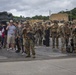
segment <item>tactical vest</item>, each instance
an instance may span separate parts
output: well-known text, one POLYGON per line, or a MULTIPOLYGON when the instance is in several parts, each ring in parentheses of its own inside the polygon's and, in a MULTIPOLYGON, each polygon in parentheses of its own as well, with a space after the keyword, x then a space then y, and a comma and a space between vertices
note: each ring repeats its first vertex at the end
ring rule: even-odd
POLYGON ((66 35, 70 35, 70 28, 66 27, 64 29, 66 35))
POLYGON ((76 27, 73 32, 73 34, 76 38, 76 27))
POLYGON ((57 33, 58 26, 57 25, 53 25, 51 29, 52 34, 53 33, 57 33))
POLYGON ((59 35, 64 36, 64 27, 60 27, 60 31, 59 29, 60 33, 61 34, 59 35))

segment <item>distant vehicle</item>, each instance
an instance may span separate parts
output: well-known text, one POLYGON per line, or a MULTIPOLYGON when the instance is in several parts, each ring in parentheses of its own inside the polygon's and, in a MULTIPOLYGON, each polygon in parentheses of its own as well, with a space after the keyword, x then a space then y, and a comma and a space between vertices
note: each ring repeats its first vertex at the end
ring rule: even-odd
POLYGON ((1 24, 7 25, 7 21, 5 20, 1 20, 0 23, 1 24))

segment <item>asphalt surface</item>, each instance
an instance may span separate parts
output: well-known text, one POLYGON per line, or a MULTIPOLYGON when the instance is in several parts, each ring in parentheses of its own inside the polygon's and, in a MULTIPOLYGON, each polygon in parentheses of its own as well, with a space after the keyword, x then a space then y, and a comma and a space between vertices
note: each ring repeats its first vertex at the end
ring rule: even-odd
POLYGON ((54 48, 56 49, 52 49, 52 40, 50 37, 50 46, 48 47, 41 45, 43 46, 35 46, 36 58, 32 58, 32 54, 30 58, 26 58, 26 54, 22 55, 21 51, 20 53, 16 53, 16 52, 11 50, 7 51, 6 49, 0 49, 0 62, 9 62, 22 61, 27 61, 40 60, 46 60, 55 59, 59 59, 72 58, 76 58, 76 53, 68 53, 64 52, 63 54, 61 51, 61 47, 60 49, 61 45, 61 41, 59 38, 59 49, 54 48))
POLYGON ((13 62, 4 62, 0 63, 0 75, 76 75, 76 58, 71 58, 67 59, 60 59, 50 60, 52 59, 48 60, 44 60, 40 61, 42 60, 30 61, 23 61, 15 62, 17 61, 13 62))
POLYGON ((36 54, 36 58, 32 58, 32 53, 30 58, 26 58, 26 54, 22 55, 21 51, 20 53, 16 53, 16 52, 11 50, 7 51, 6 49, 1 49, 0 52, 0 62, 6 62, 19 61, 27 61, 40 60, 44 60, 57 59, 71 58, 75 58, 76 57, 76 53, 64 53, 66 52, 63 53, 59 50, 61 49, 52 49, 50 45, 50 47, 40 46, 36 46, 35 48, 36 54))
POLYGON ((65 53, 67 52, 62 53, 59 47, 59 49, 52 49, 51 45, 50 47, 40 46, 35 46, 36 56, 36 58, 32 58, 32 56, 29 58, 24 57, 27 55, 25 54, 26 55, 22 55, 21 51, 20 53, 14 53, 16 52, 11 50, 7 51, 6 49, 0 49, 0 75, 76 75, 76 53, 65 53))

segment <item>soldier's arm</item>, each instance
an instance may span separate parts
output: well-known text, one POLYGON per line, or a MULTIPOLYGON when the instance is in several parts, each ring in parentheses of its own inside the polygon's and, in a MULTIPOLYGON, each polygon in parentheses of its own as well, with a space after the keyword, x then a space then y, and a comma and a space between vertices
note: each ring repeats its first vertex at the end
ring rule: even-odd
POLYGON ((53 25, 51 26, 50 27, 50 37, 52 37, 52 29, 53 25))
POLYGON ((69 28, 69 32, 70 38, 72 36, 72 32, 71 28, 69 28))
POLYGON ((61 28, 59 26, 59 35, 61 35, 61 28))
POLYGON ((62 31, 65 38, 66 33, 65 35, 66 29, 65 31, 65 26, 63 26, 62 31))

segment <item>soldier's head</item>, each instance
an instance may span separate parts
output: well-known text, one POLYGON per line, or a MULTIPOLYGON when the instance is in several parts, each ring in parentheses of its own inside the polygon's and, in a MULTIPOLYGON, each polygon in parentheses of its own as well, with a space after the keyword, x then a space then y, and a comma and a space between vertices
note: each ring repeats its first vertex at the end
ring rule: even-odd
POLYGON ((27 29, 25 28, 24 27, 23 34, 26 34, 27 33, 27 29))
POLYGON ((30 26, 29 22, 26 22, 25 26, 26 24, 26 28, 28 28, 30 26))
POLYGON ((68 22, 64 22, 64 25, 67 26, 68 26, 68 22))
POLYGON ((58 22, 56 21, 54 21, 54 25, 58 25, 58 22))

